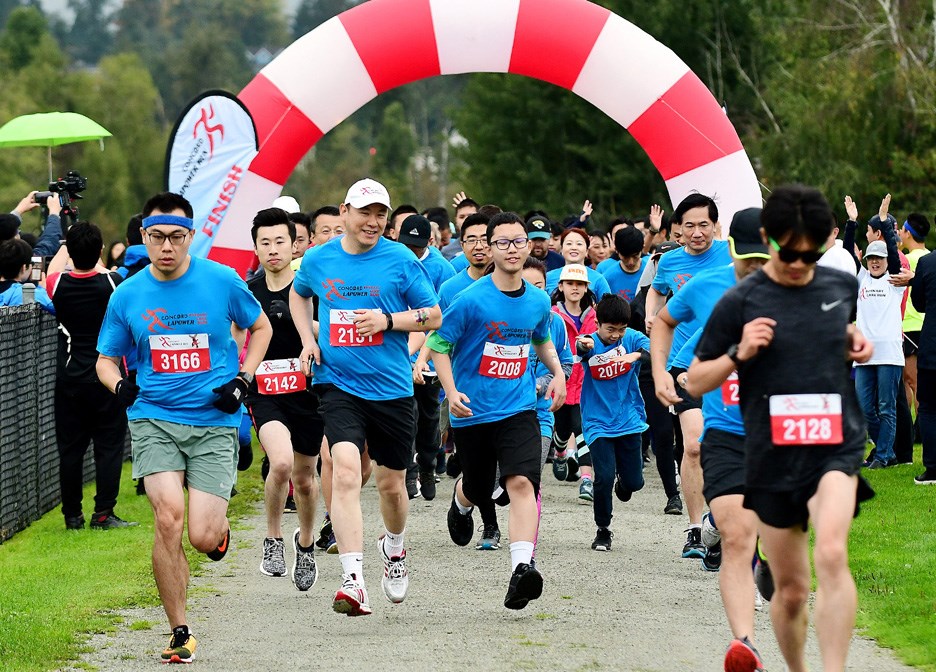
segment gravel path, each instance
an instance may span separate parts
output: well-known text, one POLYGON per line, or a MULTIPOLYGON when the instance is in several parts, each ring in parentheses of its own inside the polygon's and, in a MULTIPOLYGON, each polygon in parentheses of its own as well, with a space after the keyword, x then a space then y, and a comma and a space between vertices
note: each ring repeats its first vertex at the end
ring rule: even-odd
MULTIPOLYGON (((407 537, 410 592, 404 604, 392 605, 384 599, 379 583, 382 569, 373 541, 381 531, 375 487, 365 487, 365 572, 374 614, 365 618, 350 618, 333 613, 330 602, 341 580, 337 556, 318 554, 319 582, 307 593, 298 593, 289 579, 264 577, 258 571, 263 524, 260 510, 235 534, 231 554, 194 581, 189 602, 189 622, 199 642, 195 665, 200 670, 330 669, 375 670, 626 670, 631 671, 722 670, 722 655, 730 637, 719 596, 717 574, 704 573, 698 561, 679 558, 687 518, 662 515, 665 497, 653 468, 647 468, 648 485, 626 505, 615 500, 614 547, 610 554, 590 550, 594 532, 590 507, 579 504, 575 485, 557 483, 549 472, 544 477, 544 515, 537 560, 546 580, 543 597, 517 613, 501 606, 509 577, 509 553, 505 545, 496 553, 456 547, 448 538, 445 519, 453 482, 445 477, 434 502, 412 502, 407 537)), ((104 671, 153 670, 169 633, 161 608, 122 611, 125 621, 116 635, 94 635, 82 663, 104 671)), ((856 637, 851 649, 849 670, 883 672, 910 670, 870 640, 856 637)), ((766 611, 757 614, 755 640, 770 671, 784 669, 766 611)), ((821 669, 814 633, 810 633, 807 656, 812 669, 821 669)), ((283 530, 290 535, 296 518, 288 513, 283 530)), ((506 511, 498 510, 502 530, 506 532, 506 511)), ((291 545, 287 542, 287 564, 292 567, 291 545)))

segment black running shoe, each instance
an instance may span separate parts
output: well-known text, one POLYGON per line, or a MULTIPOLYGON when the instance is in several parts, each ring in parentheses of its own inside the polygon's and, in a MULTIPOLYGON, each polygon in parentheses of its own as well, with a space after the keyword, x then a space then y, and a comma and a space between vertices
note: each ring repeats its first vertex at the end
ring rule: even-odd
POLYGON ((467 546, 471 541, 473 536, 474 528, 473 524, 472 511, 465 514, 460 513, 455 501, 455 492, 453 491, 452 501, 447 516, 448 529, 453 542, 460 546, 467 546))
POLYGON ((261 461, 261 476, 263 481, 265 481, 269 473, 270 469, 270 464, 268 456, 265 453, 261 461))
POLYGON ((122 519, 117 516, 112 512, 97 513, 93 514, 89 525, 89 529, 104 530, 139 526, 138 522, 129 522, 122 519))
POLYGON ((215 549, 206 553, 208 558, 214 561, 219 561, 224 558, 229 548, 231 535, 230 526, 216 548, 215 549))
POLYGON ((706 552, 701 561, 702 566, 705 571, 714 572, 719 571, 722 559, 722 554, 721 541, 712 546, 706 548, 706 552))
POLYGON ((566 482, 576 482, 580 479, 579 466, 574 450, 570 450, 568 453, 567 462, 567 467, 566 482))
POLYGON ((633 492, 625 488, 619 478, 615 483, 614 490, 615 494, 620 501, 624 502, 628 502, 632 497, 633 492))
POLYGON ((706 548, 701 540, 701 528, 691 528, 687 530, 687 539, 682 552, 682 558, 702 558, 705 556, 706 548))
POLYGON ((409 501, 412 500, 420 496, 419 488, 416 479, 406 479, 406 488, 409 501))
POLYGON ((597 530, 596 536, 591 546, 592 550, 607 552, 611 550, 611 546, 613 537, 613 533, 608 528, 600 527, 597 530))
POLYGON ((678 492, 671 497, 669 497, 663 513, 670 515, 682 515, 683 509, 683 503, 678 492))
POLYGON ((436 495, 436 483, 434 471, 430 470, 428 471, 421 471, 419 477, 420 489, 422 496, 426 501, 430 501, 434 499, 436 495))
POLYGON ((764 600, 769 602, 772 598, 774 591, 774 584, 770 567, 766 560, 758 554, 758 558, 754 570, 754 577, 756 586, 764 600))
POLYGON ((446 463, 445 473, 452 478, 457 478, 461 473, 460 459, 456 451, 450 454, 446 463))
POLYGON ((296 503, 294 497, 288 494, 284 504, 284 513, 297 513, 297 508, 296 503))
POLYGON ((922 485, 927 485, 936 484, 936 469, 927 468, 923 473, 915 477, 914 480, 915 484, 922 485))
POLYGON ((65 517, 65 522, 66 530, 80 530, 84 528, 85 524, 85 519, 83 515, 79 515, 75 517, 65 517))
POLYGON ((332 534, 332 524, 329 516, 326 512, 326 514, 321 527, 318 540, 315 542, 315 546, 323 550, 327 549, 329 545, 329 538, 332 534))
POLYGON ((511 576, 507 593, 504 602, 505 608, 517 610, 525 608, 529 602, 541 597, 543 586, 543 578, 536 568, 526 563, 520 563, 516 568, 511 576))

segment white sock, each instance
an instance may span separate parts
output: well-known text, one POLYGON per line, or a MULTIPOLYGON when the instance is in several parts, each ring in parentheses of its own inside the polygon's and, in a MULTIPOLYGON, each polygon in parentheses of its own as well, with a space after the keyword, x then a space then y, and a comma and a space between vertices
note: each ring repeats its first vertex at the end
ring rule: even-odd
POLYGON ((474 506, 469 506, 467 507, 461 504, 461 503, 456 493, 454 499, 455 503, 458 510, 461 515, 466 515, 472 512, 474 506))
POLYGON ((402 555, 404 548, 404 537, 405 529, 396 535, 385 528, 384 542, 384 550, 389 558, 398 557, 402 555))
POLYGON ((688 527, 688 529, 700 529, 701 531, 702 524, 700 523, 690 523, 688 527))
POLYGON ((342 573, 348 575, 355 575, 356 579, 363 584, 363 552, 351 552, 338 555, 342 568, 342 573))
POLYGON ((529 564, 532 558, 534 547, 533 542, 526 541, 510 542, 510 551, 512 567, 512 572, 519 564, 524 563, 529 564))

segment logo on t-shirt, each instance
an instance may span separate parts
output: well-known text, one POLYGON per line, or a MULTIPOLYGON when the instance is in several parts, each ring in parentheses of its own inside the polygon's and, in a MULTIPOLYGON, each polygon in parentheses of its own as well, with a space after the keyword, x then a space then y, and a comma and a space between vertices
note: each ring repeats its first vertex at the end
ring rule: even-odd
POLYGON ((489 338, 504 340, 504 336, 501 331, 500 327, 506 327, 508 322, 498 321, 492 321, 485 325, 485 328, 488 332, 489 338))
POLYGON ((154 309, 146 309, 142 316, 144 320, 148 322, 148 330, 152 332, 156 331, 157 326, 167 330, 171 330, 171 328, 162 322, 159 317, 158 313, 166 314, 168 312, 163 308, 158 308, 154 309))
POLYGON ((156 308, 154 309, 145 309, 142 315, 142 319, 148 323, 147 328, 149 332, 157 332, 158 329, 171 331, 180 326, 204 326, 208 324, 208 320, 207 313, 188 313, 168 314, 167 310, 163 308, 156 308))
POLYGON ((347 285, 342 279, 327 279, 322 282, 322 287, 327 290, 324 298, 327 301, 346 300, 350 297, 367 297, 380 298, 380 289, 379 285, 347 285), (338 286, 342 286, 340 290, 338 286))
POLYGON ((346 300, 346 297, 341 292, 336 285, 344 285, 344 281, 340 279, 327 279, 322 282, 323 289, 324 287, 327 291, 324 298, 327 300, 346 300))
POLYGON ((693 276, 692 274, 685 274, 678 274, 674 276, 674 283, 677 290, 681 289, 681 287, 687 283, 693 276))

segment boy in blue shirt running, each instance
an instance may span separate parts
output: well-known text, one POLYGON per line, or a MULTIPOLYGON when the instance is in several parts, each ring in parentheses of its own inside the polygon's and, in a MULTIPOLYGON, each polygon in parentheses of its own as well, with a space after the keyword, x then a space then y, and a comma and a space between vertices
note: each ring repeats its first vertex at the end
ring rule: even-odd
POLYGON ((598 551, 610 551, 613 536, 609 528, 612 517, 612 487, 621 502, 630 501, 632 493, 643 488, 642 434, 648 428, 643 400, 639 389, 638 376, 640 357, 649 349, 649 338, 641 332, 626 327, 630 319, 630 306, 622 296, 610 294, 602 298, 596 306, 597 332, 578 336, 576 349, 581 358, 584 372, 581 402, 583 431, 591 451, 594 479, 594 516, 597 532, 591 548, 598 551))
POLYGON ((561 406, 565 397, 565 377, 550 336, 550 303, 547 295, 522 279, 522 269, 531 249, 523 219, 510 211, 491 217, 486 234, 495 266, 493 273, 482 278, 460 293, 444 312, 442 325, 427 342, 450 407, 452 424, 457 430, 464 477, 456 484, 448 517, 449 532, 454 543, 465 547, 472 539, 474 528, 471 514, 474 504, 490 497, 496 470, 500 467, 500 484, 510 496, 509 528, 512 574, 504 604, 508 609, 521 609, 542 594, 543 579, 532 562, 538 519, 536 499, 541 475, 541 442, 536 410, 536 384, 528 370, 530 345, 553 376, 545 395, 552 398, 551 411, 561 406))

